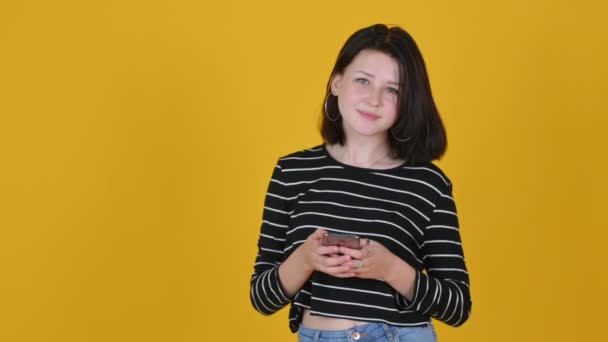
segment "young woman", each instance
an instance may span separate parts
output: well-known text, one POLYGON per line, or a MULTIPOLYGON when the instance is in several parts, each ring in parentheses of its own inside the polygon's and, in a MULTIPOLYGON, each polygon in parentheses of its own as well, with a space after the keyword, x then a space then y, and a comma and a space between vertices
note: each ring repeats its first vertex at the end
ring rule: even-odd
POLYGON ((324 144, 279 158, 267 191, 255 268, 251 281, 251 300, 254 307, 263 314, 272 314, 291 302, 290 325, 293 332, 298 331, 299 341, 437 341, 431 318, 456 326, 463 324, 469 317, 471 306, 469 284, 450 179, 431 161, 441 158, 446 148, 446 136, 442 122, 433 100, 424 61, 412 37, 402 29, 378 24, 356 31, 346 42, 339 54, 327 86, 321 129, 324 144), (329 241, 324 235, 329 233, 354 235, 341 243, 329 241))

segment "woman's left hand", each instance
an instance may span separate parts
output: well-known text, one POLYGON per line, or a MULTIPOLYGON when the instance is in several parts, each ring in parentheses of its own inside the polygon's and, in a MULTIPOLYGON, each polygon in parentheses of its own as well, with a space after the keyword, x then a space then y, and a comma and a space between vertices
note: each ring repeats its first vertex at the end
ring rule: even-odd
POLYGON ((399 258, 378 242, 367 239, 362 239, 361 242, 362 248, 358 250, 341 246, 339 252, 349 256, 353 259, 343 264, 350 266, 352 271, 356 277, 371 279, 385 279, 389 277, 390 273, 394 268, 394 264, 400 260, 399 258))

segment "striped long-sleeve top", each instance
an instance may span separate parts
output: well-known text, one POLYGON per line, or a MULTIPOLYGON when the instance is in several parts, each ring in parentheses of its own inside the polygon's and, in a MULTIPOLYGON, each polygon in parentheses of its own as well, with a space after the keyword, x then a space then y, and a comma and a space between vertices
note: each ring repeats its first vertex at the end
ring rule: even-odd
POLYGON ((311 314, 370 322, 380 322, 398 326, 418 326, 427 324, 431 317, 453 326, 459 326, 469 318, 471 306, 469 279, 464 258, 455 203, 452 194, 452 184, 443 172, 432 163, 413 165, 406 164, 387 170, 361 168, 343 164, 331 157, 323 145, 288 155, 279 159, 271 178, 266 196, 257 255, 251 281, 250 296, 254 308, 265 315, 274 313, 291 302, 290 327, 295 333, 301 321, 303 309, 309 309, 311 314), (278 266, 319 227, 331 232, 353 234, 378 242, 416 269, 415 290, 412 299, 408 300, 382 280, 354 278, 337 278, 321 272, 314 272, 302 288, 291 299, 284 293, 278 274, 278 266))

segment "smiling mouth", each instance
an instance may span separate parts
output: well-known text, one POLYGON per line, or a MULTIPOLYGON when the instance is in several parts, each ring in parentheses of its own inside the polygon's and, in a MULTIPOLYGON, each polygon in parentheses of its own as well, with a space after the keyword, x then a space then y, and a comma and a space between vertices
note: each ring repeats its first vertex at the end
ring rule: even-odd
POLYGON ((380 116, 372 114, 367 112, 359 111, 360 115, 369 120, 376 120, 380 118, 380 116))

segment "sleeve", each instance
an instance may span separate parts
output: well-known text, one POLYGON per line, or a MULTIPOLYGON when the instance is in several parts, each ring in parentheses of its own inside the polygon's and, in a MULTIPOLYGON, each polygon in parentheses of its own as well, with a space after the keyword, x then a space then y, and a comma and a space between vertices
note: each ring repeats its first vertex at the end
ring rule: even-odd
POLYGON ((283 178, 280 161, 276 165, 269 184, 266 196, 262 218, 261 230, 258 242, 258 251, 250 284, 250 297, 252 304, 256 310, 265 315, 270 315, 287 305, 290 301, 283 290, 278 273, 278 268, 284 259, 284 251, 285 238, 290 218, 288 207, 289 200, 287 186, 283 178))
POLYGON ((425 237, 422 245, 423 269, 427 272, 417 271, 413 299, 409 301, 400 295, 396 296, 402 308, 416 311, 430 316, 452 326, 460 326, 469 318, 472 305, 469 288, 469 277, 465 263, 455 203, 452 194, 452 187, 450 184, 446 191, 439 196, 438 204, 433 211, 429 225, 425 227, 425 237))

